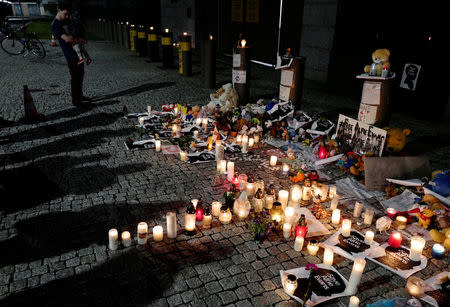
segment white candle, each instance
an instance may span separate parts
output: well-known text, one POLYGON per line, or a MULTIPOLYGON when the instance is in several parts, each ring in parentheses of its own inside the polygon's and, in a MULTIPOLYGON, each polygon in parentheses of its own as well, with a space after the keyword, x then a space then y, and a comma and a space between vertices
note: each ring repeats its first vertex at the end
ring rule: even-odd
POLYGON ((148 115, 151 115, 152 107, 151 106, 147 106, 147 111, 148 115))
POLYGON ((176 107, 172 110, 174 110, 174 115, 177 116, 178 112, 178 108, 176 107))
POLYGON ((339 198, 340 198, 338 194, 335 194, 333 198, 332 199, 330 206, 330 210, 334 210, 337 209, 338 204, 339 202, 339 198))
POLYGON ((265 208, 267 209, 271 209, 273 205, 274 200, 274 196, 272 195, 266 194, 265 197, 265 208))
POLYGON ((215 153, 216 161, 219 161, 223 159, 224 157, 224 148, 221 140, 217 140, 215 146, 215 153))
POLYGON ((187 152, 185 151, 180 151, 180 160, 185 162, 186 160, 187 162, 187 152))
POLYGON ((331 266, 333 265, 334 257, 334 253, 332 249, 328 247, 327 246, 324 250, 323 263, 326 265, 331 266))
POLYGON ((227 165, 227 161, 225 160, 219 160, 218 163, 217 167, 218 171, 220 174, 224 174, 226 171, 227 165))
POLYGON ((161 142, 160 140, 156 140, 155 143, 155 148, 157 152, 161 151, 161 142))
POLYGON ((139 119, 139 123, 141 126, 144 125, 145 119, 144 117, 139 117, 138 121, 139 119))
POLYGON ((108 233, 108 240, 109 244, 108 245, 110 250, 116 250, 118 247, 119 242, 118 241, 118 230, 116 229, 110 229, 108 233))
POLYGON ((332 223, 337 225, 340 224, 340 217, 341 219, 340 209, 334 209, 332 213, 332 223))
POLYGON ((186 232, 193 232, 195 229, 195 223, 196 219, 195 210, 192 212, 186 212, 185 217, 185 228, 186 232))
POLYGON ((398 216, 397 215, 395 224, 397 229, 401 230, 406 229, 407 223, 407 218, 403 216, 398 216))
POLYGON ((294 250, 300 252, 302 250, 304 243, 304 238, 301 236, 297 236, 295 240, 294 246, 294 250))
POLYGON ((289 173, 290 168, 289 164, 285 163, 283 163, 282 168, 282 174, 284 175, 288 175, 289 173))
POLYGON ((357 291, 357 286, 361 279, 366 263, 367 262, 363 259, 365 258, 356 257, 354 261, 354 262, 350 278, 346 289, 346 293, 349 295, 354 295, 357 291))
POLYGON ((289 239, 291 235, 292 225, 289 223, 284 223, 283 226, 283 235, 285 239, 289 239))
POLYGON ((326 201, 328 197, 328 185, 324 184, 322 184, 321 189, 321 195, 320 193, 321 197, 320 200, 322 201, 326 201))
POLYGON ((236 141, 238 144, 242 142, 242 135, 240 134, 238 134, 236 138, 236 141))
POLYGON ((319 249, 319 243, 314 240, 315 242, 310 241, 307 246, 308 253, 313 256, 315 256, 317 253, 319 249))
POLYGON ((329 188, 329 197, 330 199, 334 198, 335 194, 336 196, 337 189, 336 185, 331 185, 329 188))
POLYGON ((296 184, 292 186, 290 190, 290 197, 292 202, 296 204, 299 204, 301 200, 303 192, 303 191, 302 187, 296 184))
POLYGON ((351 296, 349 303, 349 307, 359 307, 359 305, 360 301, 358 297, 354 296, 351 296))
POLYGON ((425 239, 419 236, 413 236, 411 239, 410 252, 409 256, 412 261, 420 261, 421 259, 422 252, 425 245, 425 239))
POLYGON ((271 156, 270 159, 270 166, 274 167, 275 165, 276 167, 277 161, 277 156, 271 156))
POLYGON ((127 247, 131 246, 131 237, 130 232, 126 231, 123 231, 121 235, 122 243, 124 247, 127 247))
POLYGON ((364 243, 368 245, 371 245, 373 241, 374 237, 374 232, 369 230, 365 234, 364 243))
POLYGON ((341 231, 343 236, 345 237, 349 237, 350 235, 351 229, 351 225, 352 223, 350 219, 343 219, 342 223, 342 227, 341 231))
POLYGON ((296 222, 295 219, 295 209, 292 207, 286 207, 286 209, 284 211, 284 221, 292 225, 296 222))
POLYGON ((241 145, 241 149, 242 153, 247 153, 248 141, 248 137, 247 135, 243 135, 241 145))
POLYGON ((247 193, 249 198, 251 198, 255 195, 256 191, 256 183, 252 182, 247 182, 246 189, 247 193))
POLYGON ((374 214, 374 209, 372 208, 366 208, 364 218, 364 224, 367 225, 371 225, 372 223, 373 218, 374 214))
POLYGON ((406 289, 408 293, 412 296, 417 297, 422 297, 424 294, 426 283, 421 279, 417 277, 413 276, 412 276, 408 278, 406 285, 406 289))
POLYGON ((196 121, 196 126, 199 126, 200 127, 202 122, 202 118, 197 118, 196 121))
POLYGON ((278 196, 278 201, 282 204, 282 208, 284 211, 286 207, 288 202, 289 196, 289 192, 286 190, 280 190, 278 196))
POLYGON ((355 205, 353 213, 353 217, 358 218, 361 216, 362 210, 364 206, 363 204, 357 201, 356 203, 355 201, 355 205))
POLYGON ((225 206, 222 206, 219 215, 219 221, 223 224, 228 224, 230 223, 232 218, 232 214, 229 208, 225 206))
POLYGON ((207 118, 203 118, 202 121, 202 127, 204 131, 207 131, 208 120, 207 118))
POLYGON ((194 139, 198 139, 199 130, 198 132, 198 130, 194 130, 193 135, 194 139))
POLYGON ((209 229, 211 226, 212 219, 212 215, 210 214, 207 215, 203 214, 203 229, 209 229))
POLYGON ((302 201, 307 202, 309 202, 311 197, 311 193, 312 187, 304 186, 303 185, 303 190, 302 201))
POLYGON ((253 209, 254 207, 255 212, 261 212, 263 210, 264 206, 264 199, 261 198, 261 199, 255 197, 252 201, 253 209))
POLYGON ((289 274, 286 279, 284 283, 284 288, 285 292, 291 295, 293 295, 298 286, 297 278, 295 275, 291 274, 289 274))
POLYGON ((222 207, 222 203, 218 201, 214 201, 211 206, 212 208, 211 212, 214 217, 218 217, 220 213, 220 208, 222 207))
POLYGON ((166 216, 167 228, 167 237, 171 239, 172 239, 176 238, 177 234, 177 225, 176 212, 168 212, 166 216))
POLYGON ((254 138, 249 138, 248 142, 248 146, 249 148, 253 148, 254 144, 254 138))
POLYGON ((255 135, 254 136, 254 143, 257 144, 258 144, 260 140, 260 136, 257 134, 255 135))
POLYGON ((234 178, 234 172, 235 174, 234 166, 234 162, 229 161, 227 164, 227 177, 228 181, 232 182, 232 181, 234 178))
POLYGON ((148 227, 147 223, 143 222, 140 222, 138 225, 137 230, 138 244, 142 245, 146 244, 147 240, 148 232, 148 227))
POLYGON ((153 227, 153 239, 156 241, 162 241, 163 239, 163 227, 158 225, 153 227))

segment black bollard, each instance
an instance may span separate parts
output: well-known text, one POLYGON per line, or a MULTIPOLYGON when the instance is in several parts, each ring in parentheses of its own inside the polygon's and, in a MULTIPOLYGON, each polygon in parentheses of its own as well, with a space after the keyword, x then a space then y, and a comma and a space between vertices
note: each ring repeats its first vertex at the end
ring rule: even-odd
POLYGON ((121 23, 121 36, 122 46, 126 48, 128 48, 128 43, 129 39, 128 38, 129 32, 128 28, 127 23, 121 23))
POLYGON ((150 27, 149 29, 148 38, 148 54, 151 61, 156 62, 154 61, 159 61, 159 54, 158 41, 158 37, 154 27, 150 27))
POLYGON ((233 59, 232 78, 233 86, 237 92, 239 96, 239 105, 245 105, 248 103, 250 90, 250 69, 251 65, 250 52, 250 48, 246 44, 246 40, 242 39, 237 47, 233 51, 233 59))
POLYGON ((216 48, 215 41, 212 35, 210 35, 208 40, 202 40, 201 55, 202 78, 203 86, 206 88, 215 88, 216 78, 216 48))
POLYGON ((106 24, 105 19, 102 19, 101 24, 101 36, 103 40, 106 40, 106 24))
POLYGON ((162 51, 162 59, 163 67, 170 68, 174 67, 173 66, 173 55, 172 36, 173 34, 166 28, 162 35, 161 39, 162 51))
POLYGON ((147 34, 144 27, 142 26, 140 26, 138 30, 138 34, 136 44, 136 50, 138 53, 140 57, 148 56, 147 55, 148 51, 147 44, 147 34))
POLYGON ((121 24, 122 23, 118 22, 116 24, 116 39, 118 44, 121 45, 122 45, 122 33, 121 24))
POLYGON ((280 88, 279 99, 285 101, 290 100, 294 106, 296 110, 300 110, 301 106, 302 93, 303 89, 304 77, 305 61, 305 57, 292 57, 292 61, 289 67, 282 68, 281 73, 280 88))
POLYGON ((130 26, 129 37, 130 50, 133 51, 135 51, 136 50, 135 45, 135 39, 137 36, 137 31, 134 25, 133 24, 130 26))
POLYGON ((184 32, 180 42, 179 51, 179 74, 186 76, 191 76, 192 74, 192 62, 191 41, 191 36, 190 36, 185 32, 184 32))

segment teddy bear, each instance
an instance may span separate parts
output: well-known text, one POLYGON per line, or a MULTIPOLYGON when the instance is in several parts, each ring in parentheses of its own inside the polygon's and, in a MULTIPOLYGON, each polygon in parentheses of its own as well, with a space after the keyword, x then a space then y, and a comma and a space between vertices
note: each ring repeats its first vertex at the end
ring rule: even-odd
POLYGON ((389 153, 397 153, 401 151, 402 151, 406 144, 406 136, 410 135, 411 132, 410 129, 404 129, 402 130, 398 128, 384 127, 386 128, 382 128, 387 131, 386 139, 385 144, 385 150, 389 153))
POLYGON ((433 210, 429 209, 425 209, 420 213, 418 215, 418 220, 419 218, 418 225, 424 227, 422 228, 427 229, 429 226, 431 222, 431 220, 435 214, 433 210))
MULTIPOLYGON (((372 59, 374 64, 375 62, 376 66, 376 74, 377 76, 381 76, 382 70, 386 67, 388 71, 390 69, 390 65, 389 61, 390 51, 387 49, 376 49, 372 54, 372 59)), ((367 65, 363 68, 365 73, 369 73, 371 69, 371 65, 367 65)))

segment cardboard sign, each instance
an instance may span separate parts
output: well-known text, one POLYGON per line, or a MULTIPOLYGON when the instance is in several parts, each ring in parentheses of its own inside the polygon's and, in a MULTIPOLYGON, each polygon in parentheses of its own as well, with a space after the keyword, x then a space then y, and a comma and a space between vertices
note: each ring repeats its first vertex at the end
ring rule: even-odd
POLYGON ((405 64, 400 85, 401 88, 404 88, 408 90, 415 91, 419 74, 421 69, 421 65, 420 65, 409 63, 405 64))
POLYGON ((232 76, 233 86, 235 85, 233 84, 245 84, 246 82, 246 71, 244 70, 234 70, 233 68, 232 72, 232 76))
POLYGON ((280 85, 279 95, 279 99, 282 101, 288 101, 290 96, 290 92, 291 88, 286 86, 280 85))
POLYGON ((370 249, 379 245, 376 241, 372 241, 371 245, 364 243, 364 235, 356 230, 352 230, 349 237, 342 236, 341 230, 340 230, 326 240, 321 246, 330 247, 335 253, 347 258, 353 260, 357 257, 366 257, 370 253, 370 249))
POLYGON ((194 163, 198 163, 214 161, 216 160, 214 152, 210 151, 201 151, 203 152, 199 152, 189 153, 187 156, 187 162, 191 164, 194 163))
POLYGON ((294 73, 293 70, 284 69, 282 70, 281 71, 281 79, 280 84, 287 86, 292 86, 293 78, 294 73))
POLYGON ((358 153, 373 152, 378 155, 381 156, 386 138, 386 130, 381 129, 355 120, 341 114, 339 115, 336 138, 340 141, 350 146, 354 151, 358 153))

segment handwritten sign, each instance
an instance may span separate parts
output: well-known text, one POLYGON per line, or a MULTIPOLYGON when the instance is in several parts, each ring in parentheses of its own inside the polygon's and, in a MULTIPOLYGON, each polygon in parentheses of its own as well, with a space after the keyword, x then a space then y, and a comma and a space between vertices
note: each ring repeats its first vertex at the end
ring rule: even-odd
POLYGON ((359 153, 372 152, 381 156, 386 138, 386 131, 382 129, 360 122, 344 115, 340 114, 339 117, 336 135, 336 139, 342 143, 347 145, 355 151, 359 153))
POLYGON ((342 236, 341 229, 321 244, 322 247, 328 247, 332 249, 335 253, 352 260, 357 257, 365 257, 369 254, 371 249, 377 247, 379 244, 373 240, 370 246, 364 242, 364 235, 356 230, 352 230, 350 233, 350 236, 346 237, 342 236))

